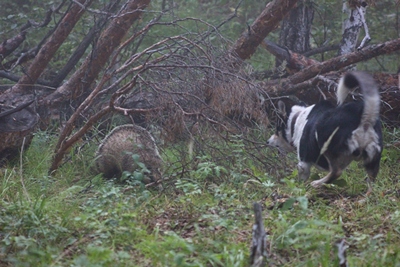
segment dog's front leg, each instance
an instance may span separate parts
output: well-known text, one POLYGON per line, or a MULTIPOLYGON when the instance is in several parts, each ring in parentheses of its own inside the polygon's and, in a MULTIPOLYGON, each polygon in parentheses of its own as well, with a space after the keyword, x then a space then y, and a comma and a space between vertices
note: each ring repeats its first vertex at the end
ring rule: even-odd
POLYGON ((312 164, 306 162, 300 161, 297 166, 298 172, 298 176, 301 181, 305 181, 309 178, 310 174, 310 169, 312 165, 312 164))

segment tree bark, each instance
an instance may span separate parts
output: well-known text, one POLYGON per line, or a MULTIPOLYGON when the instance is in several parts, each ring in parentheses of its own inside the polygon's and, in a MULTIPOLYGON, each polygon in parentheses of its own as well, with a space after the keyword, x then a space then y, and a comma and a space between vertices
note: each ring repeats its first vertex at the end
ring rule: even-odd
MULTIPOLYGON (((26 72, 13 87, 9 89, 0 95, 0 102, 5 104, 3 105, 9 109, 13 109, 14 104, 29 103, 32 99, 32 85, 35 84, 40 75, 46 67, 58 49, 65 40, 85 11, 80 4, 73 3, 70 9, 63 18, 54 32, 45 44, 41 48, 26 72)), ((3 131, 0 134, 0 153, 7 158, 13 157, 22 146, 27 146, 32 138, 32 134, 38 121, 38 116, 34 111, 27 107, 19 111, 1 118, 3 131), (13 126, 13 124, 21 125, 25 126, 23 130, 13 126)), ((94 0, 79 0, 78 2, 83 5, 85 4, 88 6, 94 0)))
MULTIPOLYGON (((126 34, 133 22, 139 19, 145 9, 151 0, 130 0, 116 17, 111 22, 109 26, 103 31, 95 48, 91 54, 86 59, 82 65, 72 76, 69 80, 54 93, 44 98, 41 104, 47 107, 53 106, 68 99, 76 99, 81 93, 90 91, 90 86, 104 67, 112 53, 120 44, 121 40, 126 34)), ((75 137, 68 139, 67 138, 72 132, 76 117, 86 105, 81 105, 71 118, 67 122, 59 138, 55 151, 55 155, 50 169, 50 173, 56 170, 61 163, 63 157, 66 151, 71 145, 77 141, 75 137)), ((84 102, 90 104, 96 92, 91 92, 84 102)), ((82 128, 80 131, 87 131, 94 121, 93 119, 91 123, 82 128)), ((110 106, 102 110, 103 115, 110 111, 110 106)), ((99 86, 94 90, 100 90, 99 86)))
POLYGON ((70 78, 67 82, 60 87, 53 93, 44 98, 39 104, 47 107, 51 107, 59 104, 67 99, 75 99, 84 92, 88 92, 92 83, 96 79, 110 57, 115 48, 118 47, 121 41, 134 21, 140 18, 142 11, 150 2, 150 0, 130 0, 125 6, 123 10, 111 21, 109 26, 103 31, 93 51, 85 60, 81 66, 70 78))
POLYGON ((31 131, 37 123, 39 119, 37 113, 27 107, 34 101, 32 101, 19 105, 21 106, 16 107, 8 106, 4 105, 0 105, 0 110, 2 111, 0 114, 0 167, 4 161, 15 158, 18 154, 19 150, 29 146, 32 139, 31 131))
POLYGON ((116 10, 115 10, 118 6, 119 0, 114 0, 109 3, 108 6, 101 10, 108 15, 102 15, 84 38, 70 58, 65 66, 60 70, 55 78, 50 83, 51 87, 57 88, 77 64, 82 57, 84 53, 88 47, 93 41, 98 32, 100 32, 106 24, 110 17, 116 10))
POLYGON ((262 42, 265 37, 276 28, 278 24, 297 2, 297 0, 274 0, 266 5, 265 9, 263 11, 257 18, 252 25, 247 28, 249 29, 242 33, 240 38, 236 42, 232 48, 229 52, 230 55, 233 56, 233 66, 240 62, 235 61, 238 59, 243 60, 250 58, 253 55, 257 48, 262 42))
POLYGON ((274 80, 260 83, 267 92, 276 95, 286 95, 295 94, 297 90, 299 90, 310 85, 309 81, 303 84, 303 82, 320 75, 333 71, 337 71, 352 64, 370 59, 380 55, 387 54, 400 50, 400 38, 395 40, 389 41, 381 44, 373 45, 366 47, 360 51, 356 51, 345 55, 339 56, 323 62, 308 67, 285 79, 274 80))
POLYGON ((311 28, 314 16, 314 11, 310 0, 300 0, 297 6, 290 11, 289 15, 285 17, 281 24, 281 29, 279 39, 279 45, 287 48, 297 53, 303 53, 310 50, 310 46, 311 28))
POLYGON ((357 42, 361 28, 364 27, 367 4, 364 0, 358 0, 356 1, 351 1, 356 4, 352 6, 348 5, 347 1, 344 1, 343 6, 343 13, 347 14, 348 18, 343 22, 343 29, 344 29, 339 51, 338 50, 338 55, 344 55, 352 52, 356 49, 357 42))
POLYGON ((253 204, 255 216, 255 223, 252 230, 252 243, 250 251, 251 255, 250 256, 250 261, 251 267, 260 267, 266 265, 267 255, 267 235, 264 228, 261 205, 258 203, 253 204))
POLYGON ((77 2, 81 4, 73 3, 70 9, 63 18, 54 32, 46 43, 42 47, 30 65, 25 75, 23 75, 17 84, 0 96, 0 101, 3 103, 14 104, 20 102, 22 99, 15 97, 18 95, 22 95, 27 93, 31 93, 31 87, 28 85, 33 85, 37 80, 59 48, 63 43, 85 11, 82 5, 86 7, 90 5, 93 0, 77 0, 77 2))

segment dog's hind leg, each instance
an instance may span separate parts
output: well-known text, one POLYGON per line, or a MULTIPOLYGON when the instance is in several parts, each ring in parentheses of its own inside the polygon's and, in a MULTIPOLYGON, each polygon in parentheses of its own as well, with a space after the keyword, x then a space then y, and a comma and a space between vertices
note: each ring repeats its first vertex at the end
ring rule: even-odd
POLYGON ((367 193, 365 194, 370 195, 368 194, 372 193, 372 182, 374 182, 376 177, 378 174, 380 166, 380 155, 377 155, 372 161, 366 162, 364 160, 364 167, 368 175, 367 179, 368 189, 367 193))
POLYGON ((311 186, 315 187, 319 187, 323 184, 332 182, 333 181, 338 178, 342 174, 342 170, 339 168, 333 168, 326 176, 321 179, 311 182, 311 186))
POLYGON ((328 183, 330 183, 336 179, 341 176, 343 169, 347 166, 340 166, 344 163, 343 162, 334 160, 327 157, 326 157, 328 161, 329 165, 329 172, 326 176, 321 179, 311 182, 311 185, 314 187, 319 187, 323 184, 328 183))

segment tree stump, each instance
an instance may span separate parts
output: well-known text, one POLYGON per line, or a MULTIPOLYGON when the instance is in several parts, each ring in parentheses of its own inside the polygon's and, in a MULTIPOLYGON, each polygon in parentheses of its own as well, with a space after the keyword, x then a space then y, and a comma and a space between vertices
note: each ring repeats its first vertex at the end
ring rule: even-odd
POLYGON ((252 234, 252 240, 250 260, 251 267, 260 267, 266 265, 267 251, 267 236, 264 228, 263 221, 261 205, 258 203, 254 203, 255 220, 255 224, 253 225, 252 234))
POLYGON ((0 105, 0 165, 6 161, 17 157, 22 147, 27 147, 30 143, 33 137, 33 131, 38 122, 39 118, 38 114, 28 107, 33 101, 15 107, 4 105, 0 105))

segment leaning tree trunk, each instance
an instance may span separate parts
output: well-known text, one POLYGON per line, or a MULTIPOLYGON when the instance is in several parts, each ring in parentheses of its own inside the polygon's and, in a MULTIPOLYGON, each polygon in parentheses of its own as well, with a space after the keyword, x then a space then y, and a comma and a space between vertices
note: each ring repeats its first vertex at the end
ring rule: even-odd
POLYGON ((4 93, 0 95, 0 103, 2 103, 1 109, 6 112, 10 110, 14 109, 14 105, 18 105, 17 109, 23 105, 24 109, 19 110, 11 114, 8 114, 0 118, 2 126, 0 133, 0 156, 9 158, 15 156, 16 152, 20 149, 22 145, 27 145, 32 138, 32 134, 38 121, 37 114, 31 109, 26 107, 25 103, 32 103, 33 93, 33 86, 59 48, 68 36, 77 22, 83 14, 85 10, 85 5, 88 6, 92 1, 79 0, 78 3, 74 3, 59 24, 57 28, 52 35, 42 47, 28 69, 24 76, 22 76, 18 83, 4 93), (19 128, 14 126, 19 124, 19 128))
MULTIPOLYGON (((41 105, 47 107, 55 105, 66 100, 66 96, 70 99, 75 99, 80 95, 89 91, 92 84, 106 64, 112 53, 120 44, 123 38, 136 20, 140 19, 144 9, 148 6, 151 0, 130 0, 124 7, 118 15, 110 23, 110 24, 101 34, 93 52, 86 59, 82 65, 63 86, 59 87, 57 91, 43 99, 41 105)), ((84 108, 91 103, 94 97, 97 92, 92 92, 78 108, 76 112, 71 117, 67 122, 61 133, 55 149, 55 155, 49 171, 50 173, 56 170, 61 163, 62 159, 68 148, 72 146, 80 138, 75 135, 73 138, 68 138, 72 132, 78 115, 80 115, 84 108)), ((103 115, 111 110, 108 106, 98 114, 103 115)), ((86 130, 91 127, 92 122, 85 125, 84 129, 86 130)), ((94 90, 100 90, 99 86, 94 90)), ((80 132, 84 132, 82 128, 80 132)))
MULTIPOLYGON (((279 22, 298 0, 275 0, 266 5, 265 9, 252 25, 250 32, 244 32, 233 47, 227 54, 224 61, 235 69, 239 69, 240 62, 250 57, 255 51, 257 47, 267 35, 276 27, 279 22)), ((76 118, 85 107, 91 104, 92 100, 101 88, 101 86, 97 86, 85 100, 66 124, 60 136, 56 149, 56 153, 51 167, 49 172, 55 171, 61 163, 64 154, 87 130, 99 117, 110 111, 110 106, 103 108, 100 113, 96 114, 90 118, 87 124, 72 135, 71 134, 76 118)), ((69 82, 62 87, 53 94, 44 99, 48 105, 58 102, 64 98, 64 91, 68 93, 77 92, 74 94, 80 94, 80 90, 86 90, 78 86, 83 74, 90 75, 84 80, 88 81, 94 76, 91 69, 95 70, 99 64, 105 65, 102 61, 98 64, 92 63, 94 66, 89 65, 91 58, 82 66, 88 69, 85 71, 78 70, 76 74, 71 78, 69 82)), ((127 15, 116 18, 110 27, 103 36, 108 39, 116 32, 120 32, 121 26, 128 25, 127 21, 131 20, 130 16, 134 15, 138 18, 142 9, 145 7, 143 0, 141 1, 129 1, 143 4, 142 8, 137 8, 127 11, 127 15)), ((108 56, 110 50, 106 47, 107 43, 98 44, 96 52, 99 57, 108 56)), ((113 36, 113 41, 117 38, 113 36)))
POLYGON ((90 92, 90 86, 104 67, 113 52, 119 45, 122 39, 132 25, 134 21, 139 20, 144 10, 150 2, 150 0, 132 0, 125 4, 124 9, 115 18, 111 20, 110 24, 101 34, 93 52, 89 55, 81 66, 72 76, 67 82, 60 87, 52 94, 44 98, 39 104, 46 106, 46 107, 58 105, 68 99, 75 99, 83 93, 90 92))
POLYGON ((400 38, 395 40, 390 41, 379 44, 367 46, 361 51, 357 51, 344 55, 333 58, 329 60, 312 65, 292 75, 285 79, 278 79, 259 83, 271 96, 275 95, 286 95, 295 94, 299 91, 309 88, 312 84, 311 79, 315 78, 319 75, 322 75, 332 71, 340 70, 340 69, 359 62, 368 60, 378 56, 392 53, 400 50, 400 38))
POLYGON ((0 102, 10 105, 26 101, 26 98, 32 98, 33 95, 31 86, 33 86, 59 48, 64 42, 76 24, 84 13, 86 8, 91 4, 93 0, 88 1, 84 0, 79 0, 71 6, 70 10, 66 14, 52 35, 42 47, 30 65, 27 71, 15 85, 0 96, 0 102))
POLYGON ((286 15, 297 2, 297 0, 274 0, 266 5, 265 9, 263 11, 256 19, 252 25, 245 31, 242 34, 231 49, 228 54, 230 57, 229 61, 235 66, 242 61, 249 58, 253 55, 257 48, 267 36, 271 32, 276 28, 278 24, 286 15))

